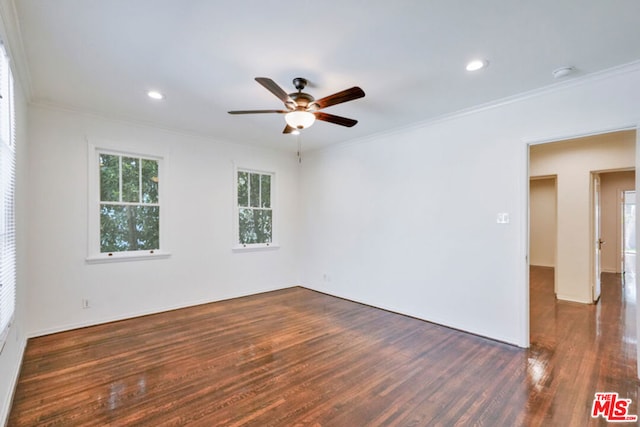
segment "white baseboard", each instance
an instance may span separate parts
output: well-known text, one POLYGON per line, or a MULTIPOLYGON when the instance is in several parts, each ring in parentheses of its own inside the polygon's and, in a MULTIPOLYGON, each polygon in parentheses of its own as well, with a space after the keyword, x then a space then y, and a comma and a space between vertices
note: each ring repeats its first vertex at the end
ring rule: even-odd
POLYGON ((113 322, 160 313, 199 305, 217 302, 257 294, 279 290, 297 286, 299 285, 292 285, 269 288, 265 288, 249 293, 223 297, 218 299, 206 299, 170 306, 160 308, 156 308, 112 316, 108 316, 101 318, 84 321, 65 324, 49 328, 30 331, 27 333, 28 338, 33 338, 56 333, 113 322))
POLYGON ((563 295, 561 294, 556 294, 557 299, 565 301, 578 303, 583 304, 591 304, 594 302, 590 300, 585 300, 578 298, 574 296, 563 295))
POLYGON ((403 310, 396 307, 385 304, 375 304, 347 296, 342 296, 321 287, 313 287, 305 285, 299 285, 300 287, 349 301, 369 306, 397 314, 411 317, 469 334, 482 337, 509 345, 521 348, 528 348, 529 344, 524 342, 518 341, 517 338, 496 335, 487 331, 474 328, 469 328, 469 325, 462 325, 434 317, 428 318, 421 314, 414 312, 403 310))

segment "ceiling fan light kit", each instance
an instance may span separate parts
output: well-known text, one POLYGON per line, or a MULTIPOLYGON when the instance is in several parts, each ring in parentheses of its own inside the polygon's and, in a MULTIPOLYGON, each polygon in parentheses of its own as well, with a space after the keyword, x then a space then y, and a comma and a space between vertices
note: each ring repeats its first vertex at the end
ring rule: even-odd
POLYGON ((310 127, 315 122, 316 118, 314 114, 310 112, 306 111, 293 111, 285 114, 285 120, 287 124, 295 129, 304 129, 310 127))
POLYGON ((271 113, 284 114, 286 126, 282 133, 290 134, 298 132, 311 126, 317 120, 323 121, 347 127, 351 127, 357 124, 357 120, 326 113, 319 111, 330 106, 350 101, 364 97, 365 93, 362 89, 356 86, 317 100, 308 93, 302 92, 308 83, 306 79, 299 77, 293 79, 293 84, 297 91, 288 94, 270 78, 262 77, 255 77, 256 81, 272 93, 284 103, 285 110, 249 110, 229 111, 228 114, 252 114, 271 113))

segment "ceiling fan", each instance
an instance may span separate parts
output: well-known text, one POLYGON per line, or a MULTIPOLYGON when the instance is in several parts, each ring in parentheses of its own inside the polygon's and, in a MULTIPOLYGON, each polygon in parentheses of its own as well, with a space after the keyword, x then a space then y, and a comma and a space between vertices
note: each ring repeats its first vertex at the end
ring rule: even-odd
POLYGON ((354 100, 365 96, 364 90, 356 86, 317 100, 309 94, 301 91, 309 84, 306 79, 299 77, 293 79, 293 84, 297 91, 288 94, 276 83, 272 79, 264 77, 258 77, 254 79, 272 93, 283 102, 286 109, 282 110, 251 110, 229 111, 228 114, 251 114, 272 113, 285 114, 286 126, 282 133, 296 133, 300 130, 310 127, 315 121, 319 120, 347 127, 351 127, 356 124, 357 120, 326 113, 319 111, 330 106, 354 100))

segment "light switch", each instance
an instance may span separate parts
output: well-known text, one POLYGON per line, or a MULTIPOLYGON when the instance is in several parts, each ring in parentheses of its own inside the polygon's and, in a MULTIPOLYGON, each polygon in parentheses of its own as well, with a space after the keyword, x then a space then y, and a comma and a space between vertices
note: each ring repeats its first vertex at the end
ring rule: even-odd
POLYGON ((505 212, 501 213, 498 213, 497 216, 497 223, 500 224, 507 224, 510 222, 509 213, 503 213, 505 212))

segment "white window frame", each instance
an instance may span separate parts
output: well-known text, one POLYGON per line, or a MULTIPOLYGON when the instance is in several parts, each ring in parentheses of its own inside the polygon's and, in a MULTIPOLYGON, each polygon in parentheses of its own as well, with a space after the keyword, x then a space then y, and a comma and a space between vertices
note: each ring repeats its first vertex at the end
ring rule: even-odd
POLYGON ((88 255, 86 259, 87 263, 95 263, 142 260, 149 259, 168 258, 171 254, 166 250, 164 225, 166 222, 166 185, 166 168, 165 155, 144 153, 140 151, 123 149, 121 144, 99 144, 88 143, 88 180, 89 186, 88 205, 88 255), (100 173, 99 160, 100 154, 104 154, 153 160, 158 161, 158 178, 160 184, 158 188, 158 205, 160 209, 159 228, 159 248, 152 250, 124 251, 120 252, 102 253, 100 247, 100 173))
POLYGON ((15 192, 16 172, 15 104, 14 93, 14 83, 9 58, 1 40, 0 43, 0 87, 5 87, 0 92, 3 97, 0 101, 0 120, 2 124, 2 129, 6 129, 6 133, 0 132, 0 203, 2 207, 0 213, 0 237, 3 241, 3 250, 0 255, 0 354, 4 346, 15 317, 16 301, 16 259, 17 255, 16 244, 15 192))
POLYGON ((258 168, 246 167, 240 167, 234 163, 233 174, 233 192, 234 232, 232 250, 237 251, 266 250, 279 248, 278 237, 278 225, 277 190, 277 175, 275 171, 271 171, 258 168), (263 175, 271 175, 271 195, 270 199, 271 203, 272 219, 272 238, 270 243, 262 243, 244 244, 239 242, 239 218, 238 193, 238 172, 256 173, 263 175))

